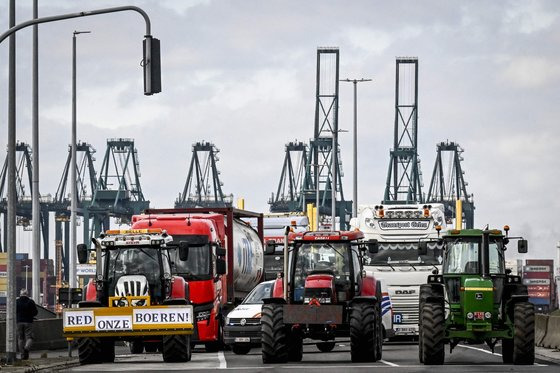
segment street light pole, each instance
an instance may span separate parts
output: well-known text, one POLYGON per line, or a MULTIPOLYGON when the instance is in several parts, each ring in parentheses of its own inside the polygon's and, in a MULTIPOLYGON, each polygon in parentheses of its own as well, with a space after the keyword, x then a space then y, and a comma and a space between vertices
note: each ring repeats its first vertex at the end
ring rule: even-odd
POLYGON ((25 270, 25 289, 28 289, 28 273, 29 265, 26 265, 24 266, 25 270))
POLYGON ((76 157, 77 149, 77 124, 76 83, 76 35, 86 33, 90 33, 90 31, 73 31, 73 38, 72 61, 72 117, 71 162, 71 241, 69 253, 69 288, 74 288, 77 286, 76 271, 76 258, 77 236, 77 180, 77 161, 76 157))
POLYGON ((358 194, 357 189, 357 83, 372 81, 372 79, 366 79, 362 78, 360 79, 344 79, 340 81, 345 82, 352 82, 354 87, 354 102, 353 104, 354 108, 353 120, 354 118, 353 129, 353 191, 353 199, 352 216, 357 218, 357 206, 358 208, 357 197, 358 194))

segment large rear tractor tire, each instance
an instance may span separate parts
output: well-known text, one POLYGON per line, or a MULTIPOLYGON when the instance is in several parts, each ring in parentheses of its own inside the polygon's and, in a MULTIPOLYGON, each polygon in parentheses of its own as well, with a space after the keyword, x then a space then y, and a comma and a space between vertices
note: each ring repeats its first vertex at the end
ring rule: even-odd
POLYGON ((426 365, 443 365, 445 357, 444 343, 445 327, 444 309, 442 304, 438 303, 425 303, 420 316, 421 320, 421 338, 419 342, 421 345, 422 356, 421 361, 426 365))
POLYGON ((516 303, 514 309, 514 327, 513 350, 513 363, 517 365, 530 365, 534 364, 535 356, 534 331, 534 305, 528 302, 516 303))
POLYGON ((317 348, 322 352, 330 352, 334 349, 335 345, 335 342, 321 342, 316 344, 317 348))
POLYGON ((78 352, 79 360, 81 365, 89 364, 93 364, 103 362, 101 357, 103 352, 102 342, 100 338, 79 338, 77 342, 78 342, 78 352))
POLYGON ((190 336, 188 335, 171 335, 167 336, 164 336, 162 344, 163 350, 162 352, 164 361, 167 362, 186 362, 190 361, 192 356, 190 336))
POLYGON ((275 363, 284 363, 288 361, 288 337, 286 328, 283 321, 283 305, 279 304, 266 304, 262 306, 261 323, 262 337, 261 341, 262 347, 262 359, 264 364, 275 363))
POLYGON ((375 334, 376 330, 377 319, 376 308, 374 304, 366 303, 353 303, 350 313, 350 332, 351 358, 352 362, 371 362, 375 361, 376 355, 378 338, 375 334))

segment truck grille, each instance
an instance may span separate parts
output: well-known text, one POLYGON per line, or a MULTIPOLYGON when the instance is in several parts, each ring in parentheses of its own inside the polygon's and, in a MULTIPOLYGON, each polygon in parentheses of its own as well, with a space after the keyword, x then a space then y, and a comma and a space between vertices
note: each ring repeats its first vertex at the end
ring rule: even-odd
POLYGON ((393 309, 393 314, 396 315, 400 314, 402 317, 400 324, 418 324, 418 320, 419 316, 418 314, 419 300, 418 294, 391 294, 391 298, 393 309))

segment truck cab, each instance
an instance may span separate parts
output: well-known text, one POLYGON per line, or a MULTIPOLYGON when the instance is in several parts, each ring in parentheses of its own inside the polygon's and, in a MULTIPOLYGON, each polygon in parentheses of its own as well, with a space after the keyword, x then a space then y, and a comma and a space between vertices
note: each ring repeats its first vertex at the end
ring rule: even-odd
POLYGON ((371 272, 387 286, 392 306, 392 313, 394 333, 394 337, 415 338, 418 334, 418 315, 419 287, 424 283, 426 278, 434 269, 441 270, 442 258, 441 248, 437 244, 440 230, 446 229, 443 205, 439 204, 409 204, 405 205, 359 205, 357 218, 353 218, 350 223, 351 228, 362 231, 366 240, 378 241, 378 248, 372 253, 366 252, 365 269, 371 272), (423 240, 430 241, 427 252, 421 255, 418 250, 418 243, 423 240))

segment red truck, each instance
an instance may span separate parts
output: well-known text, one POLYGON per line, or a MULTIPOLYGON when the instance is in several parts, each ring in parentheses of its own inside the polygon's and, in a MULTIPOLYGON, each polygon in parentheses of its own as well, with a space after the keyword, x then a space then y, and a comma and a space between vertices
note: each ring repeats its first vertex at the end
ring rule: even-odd
POLYGON ((182 208, 178 209, 148 209, 141 215, 132 216, 132 229, 149 228, 161 228, 173 237, 173 241, 188 246, 188 257, 180 257, 179 250, 171 250, 170 254, 174 273, 184 278, 189 284, 189 297, 194 309, 194 326, 193 343, 203 343, 207 351, 218 351, 223 345, 223 328, 226 314, 237 305, 249 291, 263 279, 263 214, 232 208, 182 208), (256 230, 240 218, 256 218, 257 224, 256 230))

